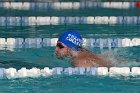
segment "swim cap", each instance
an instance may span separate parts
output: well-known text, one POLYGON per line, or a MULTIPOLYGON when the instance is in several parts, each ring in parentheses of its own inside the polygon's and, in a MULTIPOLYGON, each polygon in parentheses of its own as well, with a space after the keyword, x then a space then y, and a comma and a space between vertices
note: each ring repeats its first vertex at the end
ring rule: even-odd
POLYGON ((81 36, 78 32, 70 30, 71 31, 64 32, 66 33, 61 34, 58 40, 59 41, 66 45, 68 47, 76 51, 79 51, 81 49, 83 41, 81 36))

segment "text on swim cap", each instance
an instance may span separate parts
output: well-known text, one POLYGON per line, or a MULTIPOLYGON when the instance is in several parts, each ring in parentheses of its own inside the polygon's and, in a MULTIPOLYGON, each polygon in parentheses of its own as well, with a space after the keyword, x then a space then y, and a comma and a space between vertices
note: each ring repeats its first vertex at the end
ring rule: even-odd
POLYGON ((68 34, 67 38, 66 36, 66 40, 67 40, 73 43, 78 46, 81 46, 82 44, 82 40, 71 34, 68 34))

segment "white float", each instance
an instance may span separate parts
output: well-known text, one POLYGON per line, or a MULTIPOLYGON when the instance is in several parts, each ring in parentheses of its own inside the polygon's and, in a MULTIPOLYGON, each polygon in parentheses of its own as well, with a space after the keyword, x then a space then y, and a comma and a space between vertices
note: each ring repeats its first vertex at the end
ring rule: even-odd
POLYGON ((4 78, 12 79, 17 78, 23 78, 30 77, 35 78, 36 76, 36 78, 41 76, 46 77, 54 75, 87 75, 104 76, 126 76, 124 77, 129 76, 139 76, 140 74, 140 67, 131 67, 133 68, 125 67, 109 67, 111 68, 105 67, 90 67, 86 68, 82 67, 69 67, 65 68, 61 67, 56 67, 51 69, 47 67, 46 67, 43 69, 41 69, 34 67, 31 69, 27 69, 24 67, 18 70, 14 68, 10 68, 6 69, 4 68, 0 68, 0 77, 1 79, 4 78))

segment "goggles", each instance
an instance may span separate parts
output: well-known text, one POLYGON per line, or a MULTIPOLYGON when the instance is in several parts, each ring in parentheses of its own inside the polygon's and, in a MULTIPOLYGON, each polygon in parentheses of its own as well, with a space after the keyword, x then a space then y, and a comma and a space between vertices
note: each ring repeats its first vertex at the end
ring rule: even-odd
POLYGON ((62 43, 57 43, 56 47, 60 48, 61 49, 66 47, 61 44, 62 43))

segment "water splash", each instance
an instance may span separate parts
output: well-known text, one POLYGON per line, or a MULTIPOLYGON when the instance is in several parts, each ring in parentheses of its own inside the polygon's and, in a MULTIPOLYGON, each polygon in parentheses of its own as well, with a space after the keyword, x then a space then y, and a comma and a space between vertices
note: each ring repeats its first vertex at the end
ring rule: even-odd
POLYGON ((137 52, 138 52, 139 47, 132 47, 136 49, 131 50, 133 49, 131 48, 117 48, 107 51, 102 52, 101 54, 105 57, 110 61, 111 61, 112 65, 115 66, 127 66, 131 67, 136 66, 140 66, 140 60, 138 60, 138 58, 139 54, 134 53, 137 52))

